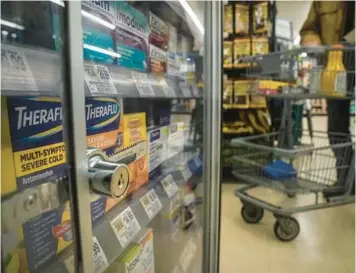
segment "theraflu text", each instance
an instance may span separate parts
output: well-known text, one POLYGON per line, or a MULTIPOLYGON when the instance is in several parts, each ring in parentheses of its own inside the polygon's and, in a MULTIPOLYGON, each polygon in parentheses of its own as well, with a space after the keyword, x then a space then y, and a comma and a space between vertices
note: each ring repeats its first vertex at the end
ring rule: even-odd
POLYGON ((62 108, 58 107, 46 109, 28 110, 26 106, 18 106, 20 107, 15 107, 14 109, 17 114, 17 129, 26 128, 24 127, 39 125, 62 120, 62 108))
POLYGON ((98 106, 96 107, 92 105, 94 104, 87 104, 86 107, 86 117, 87 121, 93 119, 109 116, 117 114, 119 111, 119 106, 116 102, 115 104, 110 104, 106 106, 98 106))

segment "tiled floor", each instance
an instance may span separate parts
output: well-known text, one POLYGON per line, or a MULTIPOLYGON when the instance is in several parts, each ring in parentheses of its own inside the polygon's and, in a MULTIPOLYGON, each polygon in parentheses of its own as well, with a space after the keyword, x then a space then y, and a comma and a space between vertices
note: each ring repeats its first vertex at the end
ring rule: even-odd
MULTIPOLYGON (((241 204, 240 200, 235 197, 234 191, 238 185, 234 184, 223 184, 222 192, 221 240, 220 263, 220 273, 355 273, 355 206, 351 205, 303 213, 296 216, 300 224, 301 230, 299 235, 294 241, 285 243, 278 241, 273 232, 274 216, 270 213, 266 212, 264 217, 260 223, 255 225, 246 224, 240 216, 241 204)), ((310 201, 311 196, 300 196, 296 198, 289 198, 267 189, 256 189, 251 193, 275 203, 292 206, 296 204, 310 201)))

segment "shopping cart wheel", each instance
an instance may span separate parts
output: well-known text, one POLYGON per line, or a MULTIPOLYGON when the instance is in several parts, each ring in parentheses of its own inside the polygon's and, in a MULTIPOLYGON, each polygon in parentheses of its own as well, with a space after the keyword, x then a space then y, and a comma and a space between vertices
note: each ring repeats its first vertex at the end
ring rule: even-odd
POLYGON ((291 241, 297 237, 300 231, 300 227, 298 222, 295 218, 291 217, 278 217, 274 225, 274 232, 276 236, 279 240, 284 241, 286 242, 291 241))
POLYGON ((244 221, 250 224, 254 224, 258 223, 262 219, 264 215, 264 211, 262 208, 249 204, 244 204, 241 210, 241 214, 244 221))

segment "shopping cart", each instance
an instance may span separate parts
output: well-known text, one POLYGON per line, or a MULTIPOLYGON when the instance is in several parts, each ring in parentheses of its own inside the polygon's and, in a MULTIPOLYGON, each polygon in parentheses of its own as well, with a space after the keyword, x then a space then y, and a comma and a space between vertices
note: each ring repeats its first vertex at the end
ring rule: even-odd
MULTIPOLYGON (((235 195, 242 200, 243 206, 241 212, 242 218, 248 223, 254 224, 260 222, 264 215, 264 210, 272 212, 276 218, 274 229, 275 236, 282 241, 291 241, 298 236, 300 229, 299 223, 292 215, 297 213, 354 203, 355 177, 354 138, 348 134, 313 131, 313 133, 301 131, 297 143, 293 138, 293 121, 291 117, 291 106, 293 101, 309 98, 349 98, 353 96, 353 88, 355 80, 355 70, 349 70, 347 65, 341 70, 348 76, 341 79, 349 83, 343 83, 342 90, 328 90, 322 89, 323 83, 315 89, 316 81, 323 81, 323 77, 328 77, 326 81, 330 81, 330 77, 337 81, 339 71, 327 69, 326 64, 328 59, 335 49, 328 47, 311 48, 292 50, 287 52, 254 57, 246 60, 252 62, 251 69, 248 76, 256 78, 256 82, 253 86, 251 92, 257 94, 274 96, 284 99, 284 107, 281 127, 279 132, 233 139, 231 145, 239 148, 242 152, 238 155, 233 157, 233 175, 241 181, 247 182, 248 185, 236 189, 235 195), (315 198, 312 203, 293 207, 281 207, 249 194, 249 190, 261 186, 284 193, 291 197, 302 194, 314 194, 315 198), (314 83, 314 90, 298 86, 292 77, 298 73, 298 61, 306 55, 305 51, 319 59, 318 64, 319 73, 314 73, 311 79, 314 83), (268 93, 263 82, 263 94, 260 89, 261 81, 268 79, 286 79, 290 84, 277 92, 268 93)), ((347 60, 349 54, 354 54, 354 48, 347 48, 336 48, 347 60)), ((342 84, 338 83, 335 89, 340 89, 342 84)))

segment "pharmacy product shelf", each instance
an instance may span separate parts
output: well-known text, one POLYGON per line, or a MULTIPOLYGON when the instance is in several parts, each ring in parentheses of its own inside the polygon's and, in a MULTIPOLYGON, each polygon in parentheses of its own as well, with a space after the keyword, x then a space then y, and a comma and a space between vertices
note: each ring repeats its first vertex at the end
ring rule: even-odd
MULTIPOLYGON (((117 259, 130 244, 149 224, 158 213, 164 208, 169 205, 171 199, 175 197, 179 190, 192 176, 197 171, 201 168, 202 163, 199 157, 193 157, 185 155, 189 159, 183 164, 174 165, 170 164, 171 168, 165 168, 159 176, 151 180, 150 182, 134 193, 128 198, 116 206, 93 224, 93 245, 99 245, 100 252, 95 252, 94 263, 98 264, 97 260, 105 257, 106 262, 104 266, 108 266, 117 259)), ((73 260, 72 247, 70 247, 59 255, 59 259, 43 270, 42 273, 55 273, 59 272, 72 273, 70 270, 73 260)), ((184 155, 184 152, 167 161, 177 162, 176 157, 184 155)))
MULTIPOLYGON (((187 83, 182 77, 176 76, 158 76, 150 73, 146 73, 135 71, 120 67, 116 65, 96 64, 85 62, 85 88, 86 96, 119 96, 123 98, 198 98, 202 97, 202 88, 197 85, 187 83)), ((2 79, 1 86, 2 95, 9 96, 59 96, 63 87, 63 81, 61 71, 62 62, 60 52, 34 49, 29 47, 11 45, 2 43, 2 51, 1 74, 2 79)))

